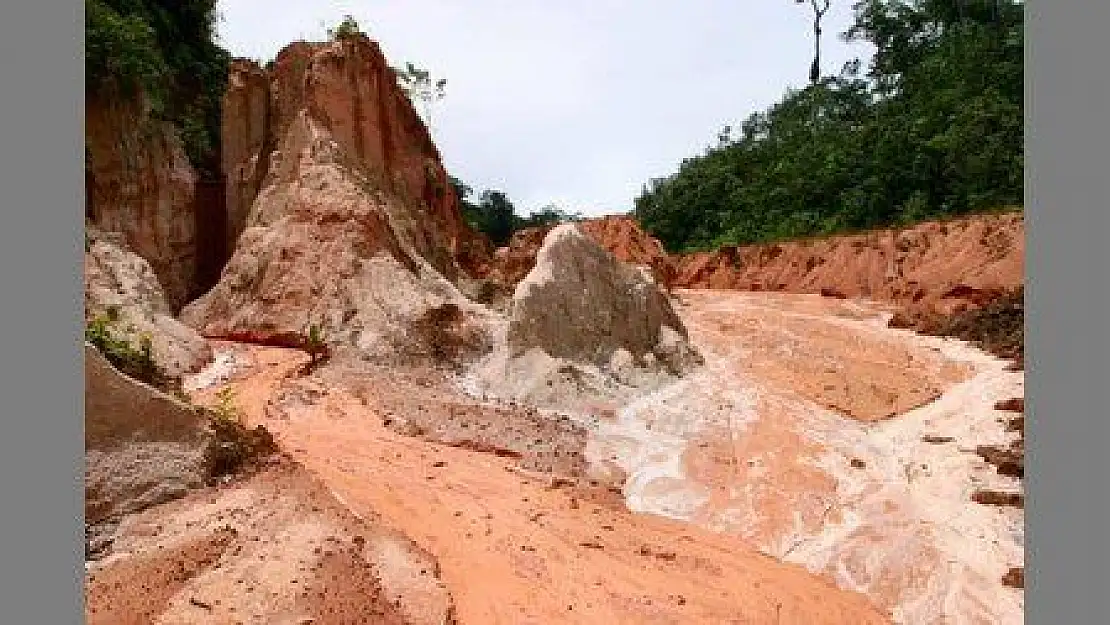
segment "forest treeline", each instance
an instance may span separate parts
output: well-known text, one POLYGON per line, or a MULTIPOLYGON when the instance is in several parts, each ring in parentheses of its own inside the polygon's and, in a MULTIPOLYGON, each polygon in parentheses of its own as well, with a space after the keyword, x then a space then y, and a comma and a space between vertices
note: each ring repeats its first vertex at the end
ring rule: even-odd
POLYGON ((1011 0, 864 0, 854 5, 854 20, 844 39, 871 42, 876 52, 866 69, 857 61, 846 65, 837 75, 820 78, 804 88, 788 91, 780 102, 747 118, 738 129, 725 127, 706 153, 684 160, 675 174, 648 182, 634 204, 634 217, 672 252, 846 232, 991 210, 1019 209, 1023 196, 1023 53, 1024 3, 1011 0))

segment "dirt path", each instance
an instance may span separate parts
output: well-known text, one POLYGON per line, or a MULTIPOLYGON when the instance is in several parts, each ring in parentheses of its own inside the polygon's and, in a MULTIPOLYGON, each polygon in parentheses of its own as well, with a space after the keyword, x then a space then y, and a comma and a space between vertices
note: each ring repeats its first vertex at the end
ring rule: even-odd
MULTIPOLYGON (((566 623, 888 623, 862 596, 842 591, 796 566, 779 563, 735 539, 662 518, 628 513, 617 497, 601 488, 592 493, 558 486, 549 476, 525 474, 512 459, 437 444, 398 434, 385 426, 376 405, 339 388, 328 388, 295 404, 280 405, 272 401, 301 361, 300 354, 280 349, 236 346, 241 372, 229 381, 251 422, 264 423, 287 449, 356 512, 376 515, 384 524, 404 532, 439 561, 440 575, 452 596, 460 622, 489 624, 566 623)), ((200 401, 217 389, 212 387, 196 391, 200 401)))

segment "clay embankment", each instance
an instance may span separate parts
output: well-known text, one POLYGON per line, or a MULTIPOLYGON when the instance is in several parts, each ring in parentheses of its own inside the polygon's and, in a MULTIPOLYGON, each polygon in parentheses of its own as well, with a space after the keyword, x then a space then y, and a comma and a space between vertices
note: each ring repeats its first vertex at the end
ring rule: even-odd
MULTIPOLYGON (((1024 221, 1021 213, 963 217, 941 222, 929 222, 906 228, 762 245, 726 246, 714 252, 668 255, 658 240, 643 231, 630 216, 612 216, 580 221, 579 228, 622 262, 649 268, 658 283, 668 288, 758 291, 817 294, 838 298, 860 298, 897 304, 903 311, 907 324, 935 324, 936 317, 983 305, 1022 285, 1024 274, 1024 221)), ((515 234, 507 246, 496 251, 484 274, 511 289, 532 269, 537 253, 550 227, 524 229, 515 234)))
POLYGON ((676 273, 672 284, 677 288, 724 289, 802 293, 819 293, 835 297, 860 297, 949 313, 961 306, 981 306, 1002 291, 1021 286, 1024 275, 1024 225, 1022 213, 974 216, 947 221, 922 223, 908 228, 774 244, 723 248, 713 253, 697 253, 673 258, 676 273))

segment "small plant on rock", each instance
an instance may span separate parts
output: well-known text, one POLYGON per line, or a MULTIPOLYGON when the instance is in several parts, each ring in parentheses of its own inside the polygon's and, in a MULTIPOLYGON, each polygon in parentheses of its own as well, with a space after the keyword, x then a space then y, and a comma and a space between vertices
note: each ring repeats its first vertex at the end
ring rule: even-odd
POLYGON ((212 440, 207 450, 205 459, 209 481, 214 481, 222 477, 233 475, 279 450, 270 432, 261 424, 252 429, 246 427, 245 418, 235 401, 235 393, 231 387, 225 387, 218 392, 215 405, 202 409, 208 414, 212 440))
POLYGON ((216 404, 212 408, 212 412, 215 418, 223 421, 242 424, 244 420, 241 412, 237 405, 234 390, 230 387, 225 387, 216 393, 216 404))
POLYGON ((327 343, 324 337, 322 328, 319 325, 311 324, 305 333, 302 342, 302 349, 309 355, 310 360, 302 370, 302 374, 307 375, 324 362, 330 356, 330 351, 327 343))
POLYGON ((120 320, 119 308, 109 307, 106 312, 96 316, 87 323, 85 330, 85 340, 91 344, 115 367, 128 376, 166 391, 172 386, 172 382, 155 360, 153 351, 152 338, 147 334, 140 335, 138 347, 134 346, 127 338, 118 336, 115 331, 120 320))

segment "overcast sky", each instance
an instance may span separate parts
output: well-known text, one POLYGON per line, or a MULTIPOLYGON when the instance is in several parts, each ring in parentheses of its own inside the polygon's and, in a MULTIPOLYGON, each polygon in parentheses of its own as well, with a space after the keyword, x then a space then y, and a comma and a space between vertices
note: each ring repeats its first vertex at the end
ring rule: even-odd
MULTIPOLYGON (((446 97, 433 110, 434 135, 449 171, 478 190, 493 188, 504 190, 523 214, 552 202, 565 209, 595 215, 629 211, 644 182, 674 172, 683 158, 703 152, 724 124, 734 125, 778 100, 787 88, 805 85, 812 56, 812 13, 808 6, 785 0, 221 0, 220 42, 235 55, 270 60, 290 40, 324 40, 325 30, 350 13, 370 36, 378 41, 393 66, 411 61, 448 80, 446 97)), ((842 42, 839 37, 851 20, 850 0, 836 0, 824 21, 823 70, 835 74, 846 60, 869 55, 869 48, 842 42)))

